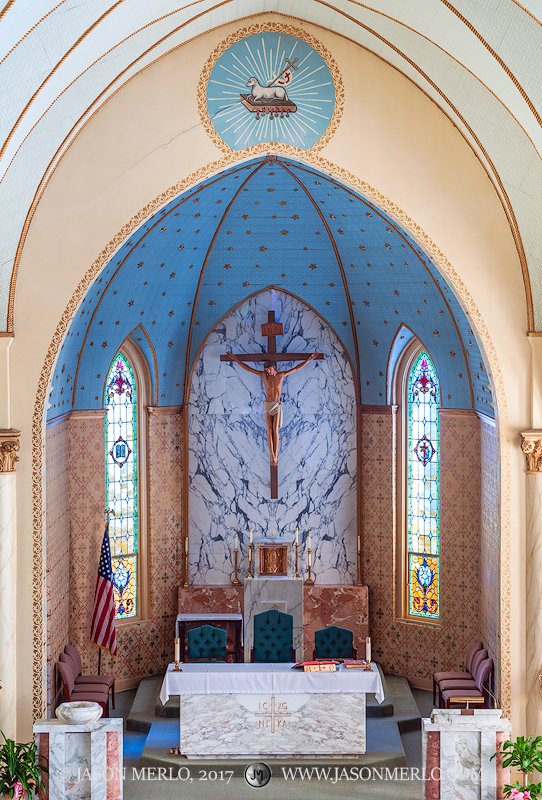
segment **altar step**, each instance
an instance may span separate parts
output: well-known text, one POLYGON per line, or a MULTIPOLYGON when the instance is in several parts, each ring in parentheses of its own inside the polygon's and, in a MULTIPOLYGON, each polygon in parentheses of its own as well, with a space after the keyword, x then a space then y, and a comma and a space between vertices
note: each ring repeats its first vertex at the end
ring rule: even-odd
MULTIPOLYGON (((399 676, 382 675, 386 701, 381 706, 368 700, 367 739, 367 750, 365 754, 354 759, 343 758, 333 759, 333 766, 352 765, 391 769, 421 764, 421 743, 419 731, 421 727, 421 714, 407 679, 399 676), (375 715, 373 709, 381 708, 386 708, 385 714, 375 715)), ((170 701, 164 706, 158 701, 162 680, 162 675, 142 679, 126 721, 126 729, 147 734, 139 763, 140 767, 161 767, 177 769, 188 762, 184 758, 170 754, 168 750, 178 744, 178 705, 170 701)), ((329 759, 316 757, 308 759, 280 759, 281 768, 290 764, 297 767, 329 765, 329 759)), ((228 767, 241 775, 246 765, 244 761, 228 760, 228 767)), ((198 760, 197 765, 204 768, 208 760, 198 760)), ((216 766, 216 760, 209 759, 207 764, 216 766)), ((430 702, 430 693, 423 692, 429 699, 425 698, 426 704, 430 702)))
MULTIPOLYGON (((406 678, 384 674, 380 668, 385 696, 383 704, 378 704, 374 695, 367 695, 367 719, 378 720, 393 719, 393 724, 400 734, 421 729, 421 719, 417 704, 406 678)), ((163 676, 159 675, 143 679, 140 683, 126 721, 126 729, 148 734, 157 719, 170 720, 176 725, 179 717, 179 697, 173 697, 163 706, 159 697, 163 676)), ((377 724, 374 728, 375 736, 379 735, 380 728, 377 724)))
MULTIPOLYGON (((382 704, 378 703, 374 694, 368 694, 366 712, 368 718, 390 717, 394 715, 394 707, 389 689, 387 683, 387 677, 382 670, 381 666, 377 664, 382 680, 384 690, 385 698, 382 704)), ((164 706, 157 695, 154 711, 155 716, 171 719, 178 719, 180 705, 179 700, 179 696, 172 696, 164 706)))

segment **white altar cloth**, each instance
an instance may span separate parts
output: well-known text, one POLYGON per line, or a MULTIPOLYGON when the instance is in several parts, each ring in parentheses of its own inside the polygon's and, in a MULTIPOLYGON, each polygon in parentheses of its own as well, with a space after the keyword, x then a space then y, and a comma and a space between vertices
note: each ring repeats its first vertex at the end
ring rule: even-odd
POLYGON ((161 703, 165 704, 171 695, 240 694, 361 694, 374 693, 378 702, 382 703, 384 699, 384 692, 380 675, 374 662, 370 673, 362 670, 340 668, 335 672, 306 672, 292 668, 292 663, 256 663, 234 664, 193 662, 182 664, 182 672, 172 672, 174 665, 170 664, 164 678, 160 694, 161 703))

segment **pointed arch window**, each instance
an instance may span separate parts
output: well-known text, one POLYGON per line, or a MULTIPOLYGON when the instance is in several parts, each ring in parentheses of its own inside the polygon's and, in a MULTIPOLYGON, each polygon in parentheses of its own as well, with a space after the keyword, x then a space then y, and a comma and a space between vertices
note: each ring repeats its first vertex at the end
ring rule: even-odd
POLYGON ((128 619, 140 616, 139 599, 139 581, 140 565, 139 540, 138 453, 139 449, 138 434, 138 388, 134 370, 126 355, 119 351, 114 358, 106 378, 105 386, 106 504, 110 511, 109 530, 116 620, 128 619))
POLYGON ((440 542, 439 483, 440 441, 439 422, 440 388, 436 369, 427 351, 423 350, 414 359, 408 375, 407 387, 406 508, 406 558, 407 586, 406 610, 408 616, 430 620, 438 620, 440 616, 440 542))

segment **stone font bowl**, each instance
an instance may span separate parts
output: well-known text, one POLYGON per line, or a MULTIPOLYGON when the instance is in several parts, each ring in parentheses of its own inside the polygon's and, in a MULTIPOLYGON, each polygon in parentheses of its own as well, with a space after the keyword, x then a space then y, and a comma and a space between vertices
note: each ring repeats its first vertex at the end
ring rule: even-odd
POLYGON ((74 701, 72 702, 66 702, 60 705, 56 710, 56 715, 58 719, 65 723, 72 724, 83 724, 94 723, 102 716, 103 710, 101 706, 97 703, 88 701, 74 701))

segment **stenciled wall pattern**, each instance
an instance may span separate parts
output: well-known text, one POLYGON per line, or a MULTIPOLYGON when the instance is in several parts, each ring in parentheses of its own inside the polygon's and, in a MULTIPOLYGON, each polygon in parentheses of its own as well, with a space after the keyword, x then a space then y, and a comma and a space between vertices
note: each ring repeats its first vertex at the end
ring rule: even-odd
MULTIPOLYGON (((104 530, 105 488, 104 461, 104 412, 77 412, 47 432, 46 450, 48 483, 47 506, 47 547, 49 575, 48 594, 48 680, 54 682, 54 664, 67 643, 75 644, 80 651, 85 671, 96 671, 98 651, 89 641, 99 554, 104 530)), ((118 681, 162 672, 173 656, 174 621, 177 611, 177 589, 182 577, 182 551, 181 547, 183 466, 182 417, 180 408, 154 409, 148 416, 148 495, 149 545, 148 558, 150 606, 149 620, 117 626, 118 657, 115 661, 103 652, 102 671, 114 673, 118 681)), ((55 689, 52 685, 49 713, 53 711, 55 689)))
POLYGON ((59 688, 54 666, 69 637, 69 583, 67 579, 70 559, 68 545, 70 524, 69 511, 69 486, 68 473, 69 447, 68 420, 64 417, 47 427, 45 442, 45 473, 46 483, 45 488, 47 531, 47 545, 46 549, 47 563, 46 591, 47 613, 47 701, 48 713, 52 710, 59 688))
MULTIPOLYGON (((255 539, 266 533, 294 537, 296 525, 299 529, 301 563, 305 564, 307 537, 310 530, 315 582, 323 584, 354 584, 356 576, 356 400, 350 365, 338 338, 319 316, 297 299, 277 290, 268 290, 245 301, 216 326, 204 344, 193 371, 189 402, 189 498, 190 583, 228 585, 233 577, 234 533, 240 534, 240 576, 247 574, 248 530, 253 526, 255 539), (270 310, 275 310, 276 320, 284 324, 284 335, 277 338, 277 351, 325 353, 324 361, 314 361, 283 381, 283 426, 280 431, 279 460, 279 498, 271 501, 269 486, 269 452, 263 403, 265 396, 261 378, 218 358, 230 350, 238 353, 259 352, 266 343, 260 332, 270 310)), ((278 367, 283 371, 295 365, 284 361, 278 367)), ((263 370, 263 361, 253 366, 263 370)))
POLYGON ((480 421, 473 412, 449 411, 441 414, 441 464, 440 468, 441 506, 441 625, 436 627, 405 622, 397 618, 394 603, 396 592, 393 531, 393 491, 394 477, 392 468, 393 430, 392 410, 388 407, 376 412, 364 412, 362 419, 363 474, 362 479, 363 542, 362 549, 363 580, 369 587, 370 629, 375 657, 389 672, 427 681, 437 669, 463 669, 466 649, 480 634, 480 421))

